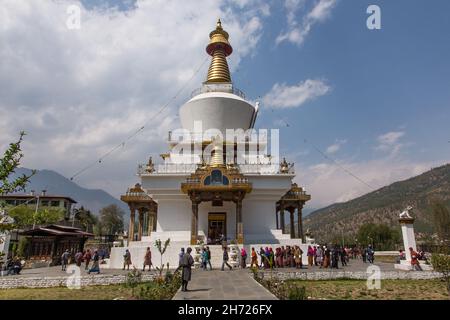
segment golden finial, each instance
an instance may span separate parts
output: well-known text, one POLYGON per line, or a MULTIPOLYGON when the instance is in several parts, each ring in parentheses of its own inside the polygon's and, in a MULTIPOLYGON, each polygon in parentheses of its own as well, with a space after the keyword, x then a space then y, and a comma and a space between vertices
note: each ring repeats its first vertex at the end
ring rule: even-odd
POLYGON ((212 56, 212 60, 209 69, 206 83, 231 83, 231 78, 226 58, 228 56, 232 53, 232 47, 228 41, 229 35, 222 27, 220 17, 217 22, 216 29, 211 32, 209 36, 210 38, 210 42, 206 49, 207 53, 212 56))

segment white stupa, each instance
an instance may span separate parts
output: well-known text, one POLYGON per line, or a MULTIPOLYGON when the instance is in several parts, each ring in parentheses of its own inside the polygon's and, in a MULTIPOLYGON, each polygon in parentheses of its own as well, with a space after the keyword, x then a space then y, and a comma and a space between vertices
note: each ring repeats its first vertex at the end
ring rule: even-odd
MULTIPOLYGON (((140 181, 121 198, 130 206, 131 215, 127 247, 130 251, 134 265, 141 267, 146 248, 152 248, 153 257, 159 262, 158 252, 154 248, 155 239, 171 239, 171 243, 163 259, 176 268, 180 248, 205 243, 213 250, 212 264, 222 263, 220 258, 214 259, 215 251, 220 257, 222 244, 233 243, 248 247, 254 246, 302 244, 303 236, 301 212, 304 204, 311 198, 303 189, 292 181, 295 176, 293 165, 280 158, 272 145, 272 153, 264 152, 270 143, 259 134, 257 140, 246 137, 244 143, 238 142, 239 138, 228 138, 227 129, 253 129, 259 108, 246 100, 244 94, 233 86, 226 58, 232 53, 228 34, 222 27, 219 19, 216 29, 210 33, 210 42, 205 50, 212 58, 207 77, 201 88, 195 91, 192 98, 180 108, 181 129, 169 132, 169 152, 161 155, 163 162, 157 165, 151 157, 146 165, 140 165, 138 171, 140 181), (184 152, 194 150, 188 156, 180 157, 180 149, 184 152), (289 230, 285 228, 285 210, 288 214, 289 230), (137 231, 134 225, 138 217, 137 231), (244 150, 244 155, 237 151, 244 150)), ((122 267, 122 259, 125 248, 112 248, 110 267, 122 267)))

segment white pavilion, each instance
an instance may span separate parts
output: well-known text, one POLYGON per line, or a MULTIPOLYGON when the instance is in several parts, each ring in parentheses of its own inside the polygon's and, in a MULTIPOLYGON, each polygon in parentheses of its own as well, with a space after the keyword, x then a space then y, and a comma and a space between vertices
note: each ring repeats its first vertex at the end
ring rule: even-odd
MULTIPOLYGON (((212 251, 212 265, 221 263, 221 245, 233 243, 245 247, 249 253, 251 247, 258 249, 263 246, 300 245, 306 254, 302 224, 302 207, 311 198, 304 190, 292 181, 295 176, 293 165, 280 160, 277 149, 272 146, 271 153, 266 152, 269 146, 267 135, 258 135, 257 139, 253 139, 251 133, 257 117, 258 107, 245 99, 245 95, 232 84, 227 58, 232 52, 228 33, 223 29, 219 19, 216 29, 210 33, 210 41, 205 50, 212 58, 205 82, 179 110, 182 128, 168 133, 168 152, 161 155, 162 163, 156 165, 151 157, 147 164, 138 166, 139 182, 120 198, 129 205, 131 213, 126 247, 112 248, 109 268, 122 268, 124 249, 130 249, 133 265, 141 268, 147 246, 151 248, 154 261, 159 261, 159 254, 154 245, 157 239, 164 241, 170 238, 170 244, 164 256, 164 262, 177 267, 180 248, 206 243, 212 251), (231 128, 234 132, 245 132, 244 138, 226 135, 231 128)), ((276 136, 271 139, 272 144, 277 143, 276 136)))

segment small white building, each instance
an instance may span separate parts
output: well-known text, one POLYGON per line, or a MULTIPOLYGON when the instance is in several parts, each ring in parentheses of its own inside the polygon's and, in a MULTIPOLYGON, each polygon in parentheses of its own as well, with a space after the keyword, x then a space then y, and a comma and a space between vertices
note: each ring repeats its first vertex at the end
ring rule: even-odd
POLYGON ((122 196, 122 200, 128 203, 131 210, 127 248, 112 248, 110 267, 117 268, 122 266, 125 249, 130 249, 133 263, 141 268, 146 248, 151 247, 154 261, 159 261, 158 251, 154 249, 155 240, 171 238, 171 244, 163 259, 174 267, 178 265, 178 253, 180 248, 201 243, 208 244, 213 251, 212 264, 221 262, 221 245, 224 241, 242 246, 259 248, 266 245, 303 244, 302 207, 310 198, 303 189, 292 182, 295 176, 293 165, 280 160, 277 131, 269 138, 266 131, 252 132, 258 112, 258 104, 254 105, 245 99, 244 94, 233 86, 226 58, 233 52, 228 40, 228 33, 223 29, 219 19, 216 29, 210 33, 210 42, 205 50, 212 58, 207 77, 201 88, 195 91, 192 98, 180 108, 181 129, 169 132, 168 139, 169 152, 161 155, 163 162, 155 165, 151 157, 146 165, 139 165, 138 172, 141 181, 122 196), (287 217, 290 227, 287 232, 284 224, 287 217), (136 216, 138 221, 136 232, 135 223, 136 216), (219 261, 213 261, 216 254, 219 261), (271 152, 266 151, 270 146, 271 152))

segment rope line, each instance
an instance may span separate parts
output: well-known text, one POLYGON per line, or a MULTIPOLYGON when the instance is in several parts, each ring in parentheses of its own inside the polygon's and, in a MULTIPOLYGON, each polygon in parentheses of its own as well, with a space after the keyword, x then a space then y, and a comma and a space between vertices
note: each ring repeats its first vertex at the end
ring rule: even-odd
POLYGON ((166 104, 161 107, 153 116, 148 118, 148 119, 141 127, 119 144, 115 146, 110 150, 101 156, 100 158, 81 169, 71 176, 70 180, 72 181, 78 176, 82 174, 90 169, 95 166, 102 163, 102 161, 113 153, 120 148, 124 148, 127 143, 136 136, 143 131, 150 122, 155 120, 173 101, 177 99, 180 94, 185 90, 188 85, 194 78, 202 68, 209 59, 207 56, 190 78, 189 78, 169 100, 166 104))
MULTIPOLYGON (((376 188, 375 188, 352 172, 344 167, 337 161, 331 157, 327 155, 316 146, 310 142, 305 139, 304 140, 305 143, 309 143, 314 149, 326 159, 332 162, 342 170, 363 184, 372 190, 376 190, 376 188)), ((292 126, 285 120, 280 117, 279 120, 285 123, 287 128, 292 126)), ((274 112, 274 108, 271 108, 272 113, 274 112)))

